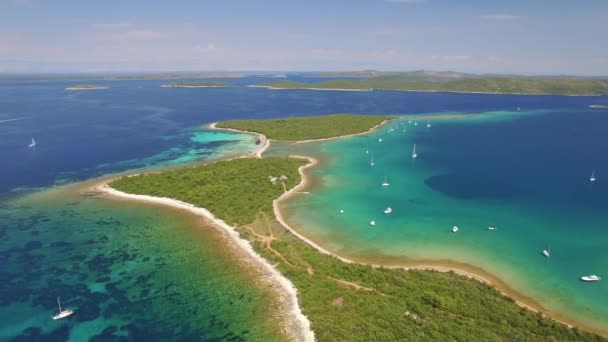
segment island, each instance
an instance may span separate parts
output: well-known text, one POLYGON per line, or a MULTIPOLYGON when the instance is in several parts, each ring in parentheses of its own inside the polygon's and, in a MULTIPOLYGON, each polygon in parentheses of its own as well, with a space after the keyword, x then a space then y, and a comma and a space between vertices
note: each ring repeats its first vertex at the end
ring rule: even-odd
POLYGON ((214 127, 238 130, 263 134, 266 138, 270 139, 286 141, 305 141, 323 139, 330 139, 355 134, 363 133, 380 125, 388 120, 396 118, 392 116, 344 114, 331 114, 333 115, 314 116, 261 120, 231 120, 215 124, 214 127))
POLYGON ((161 87, 166 87, 189 88, 199 88, 228 87, 232 85, 230 83, 213 81, 202 82, 190 81, 180 81, 178 82, 174 82, 169 84, 161 85, 161 87))
MULTIPOLYGON (((540 309, 515 299, 502 287, 499 292, 493 283, 483 277, 455 269, 428 266, 414 267, 382 267, 354 262, 322 249, 287 225, 282 218, 279 204, 305 185, 307 170, 315 166, 317 161, 310 157, 300 156, 244 157, 150 173, 123 176, 101 186, 99 190, 119 197, 159 203, 198 213, 214 221, 219 229, 238 233, 237 239, 252 247, 255 254, 272 265, 269 272, 280 272, 298 291, 292 293, 294 301, 309 322, 314 335, 302 339, 324 341, 427 341, 440 340, 479 341, 512 340, 607 341, 603 337, 559 322, 542 314, 540 309)), ((364 134, 392 117, 388 116, 360 116, 338 115, 266 120, 238 120, 219 123, 215 127, 267 134, 269 139, 304 141, 333 138, 353 134, 364 134), (330 122, 332 127, 321 126, 330 122)))
POLYGON ((70 86, 65 88, 65 90, 71 91, 86 90, 93 90, 108 89, 108 87, 103 86, 91 85, 85 84, 81 84, 83 85, 76 85, 70 86))
POLYGON ((592 104, 594 105, 590 105, 589 108, 596 109, 603 109, 608 108, 608 105, 592 104))
POLYGON ((418 74, 396 74, 373 77, 340 79, 335 79, 318 82, 308 83, 285 80, 261 84, 255 86, 273 89, 302 89, 325 90, 357 90, 361 91, 380 90, 391 90, 429 92, 447 92, 470 93, 541 95, 565 95, 594 96, 608 94, 608 79, 540 77, 538 78, 518 76, 486 76, 453 73, 449 74, 432 74, 423 76, 418 74))

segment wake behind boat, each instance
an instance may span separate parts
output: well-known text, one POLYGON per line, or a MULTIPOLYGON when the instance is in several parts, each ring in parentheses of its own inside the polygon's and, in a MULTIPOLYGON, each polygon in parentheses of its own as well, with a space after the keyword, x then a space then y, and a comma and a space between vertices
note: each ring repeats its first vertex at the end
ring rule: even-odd
POLYGON ((69 316, 73 314, 74 312, 73 310, 69 309, 62 310, 59 297, 57 297, 58 309, 59 309, 58 313, 53 316, 52 318, 53 320, 57 320, 62 319, 69 316))
POLYGON ((383 182, 382 185, 384 187, 386 187, 390 186, 390 183, 388 182, 386 177, 385 177, 383 182))

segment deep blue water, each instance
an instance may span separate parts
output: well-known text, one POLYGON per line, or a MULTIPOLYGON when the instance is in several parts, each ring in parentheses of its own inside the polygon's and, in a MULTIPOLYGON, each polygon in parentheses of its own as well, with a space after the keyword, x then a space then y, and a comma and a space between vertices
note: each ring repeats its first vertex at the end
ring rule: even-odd
MULTIPOLYGON (((357 92, 340 92, 297 90, 274 91, 244 87, 244 85, 266 82, 274 79, 254 77, 227 80, 239 85, 231 88, 191 89, 160 88, 166 81, 96 81, 91 83, 109 85, 109 90, 69 92, 63 89, 76 82, 0 82, 0 120, 21 119, 17 121, 0 122, 0 156, 5 167, 0 168, 0 193, 16 188, 48 186, 59 180, 82 179, 131 168, 138 165, 111 165, 117 162, 153 156, 181 144, 188 144, 189 135, 185 132, 205 123, 236 118, 266 118, 297 115, 310 115, 343 112, 380 114, 391 113, 409 113, 508 110, 519 107, 525 110, 555 108, 583 109, 591 103, 607 103, 606 97, 598 98, 551 96, 525 96, 403 92, 391 91, 357 92), (33 136, 39 144, 34 152, 25 147, 33 136)), ((581 131, 595 128, 580 126, 581 131)))

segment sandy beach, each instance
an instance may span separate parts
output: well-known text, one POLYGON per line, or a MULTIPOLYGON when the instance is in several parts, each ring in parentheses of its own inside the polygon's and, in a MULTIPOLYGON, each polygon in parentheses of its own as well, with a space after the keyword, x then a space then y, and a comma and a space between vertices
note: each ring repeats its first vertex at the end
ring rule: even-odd
POLYGON ((249 258, 268 275, 266 280, 281 289, 282 296, 281 300, 285 305, 287 313, 290 317, 287 323, 287 328, 291 336, 299 341, 315 341, 314 334, 310 327, 310 322, 300 309, 297 296, 297 290, 293 284, 278 271, 265 259, 255 252, 249 241, 242 239, 236 229, 223 221, 217 218, 209 211, 181 201, 169 198, 165 198, 142 195, 137 195, 125 193, 112 188, 108 184, 109 180, 95 185, 94 190, 110 196, 136 201, 161 204, 179 209, 186 210, 207 220, 213 223, 214 226, 225 231, 228 235, 233 243, 246 253, 249 258))
MULTIPOLYGON (((284 218, 281 211, 281 204, 296 195, 306 193, 312 187, 311 180, 307 172, 320 162, 316 159, 308 156, 298 155, 290 155, 290 157, 306 159, 310 162, 298 169, 301 179, 299 184, 293 188, 285 192, 278 198, 273 201, 273 210, 276 220, 286 229, 301 240, 321 253, 335 257, 343 262, 365 264, 374 267, 397 268, 407 270, 424 270, 442 272, 451 272, 474 279, 493 287, 504 295, 513 299, 517 305, 535 312, 540 312, 559 322, 571 327, 575 326, 604 335, 608 333, 586 325, 546 309, 539 303, 513 290, 502 280, 483 269, 470 265, 447 261, 414 260, 405 262, 397 260, 365 260, 351 259, 334 253, 292 228, 284 218)), ((310 327, 310 322, 303 314, 298 304, 297 291, 293 284, 269 264, 265 259, 255 252, 249 242, 241 238, 235 228, 217 218, 207 210, 175 199, 123 193, 106 185, 112 180, 105 179, 102 183, 97 184, 94 189, 107 195, 126 199, 161 204, 189 211, 210 221, 216 226, 230 234, 231 240, 249 256, 252 260, 269 274, 268 280, 277 284, 286 296, 282 299, 285 303, 290 316, 289 329, 298 340, 313 341, 315 336, 310 327)), ((248 154, 237 158, 250 157, 261 158, 263 154, 270 146, 270 141, 263 134, 232 129, 216 128, 216 123, 206 126, 211 129, 218 129, 257 135, 261 142, 256 150, 248 154)), ((390 120, 387 120, 363 133, 357 133, 352 135, 371 133, 390 120)), ((309 142, 341 138, 336 137, 324 139, 310 140, 309 142)))

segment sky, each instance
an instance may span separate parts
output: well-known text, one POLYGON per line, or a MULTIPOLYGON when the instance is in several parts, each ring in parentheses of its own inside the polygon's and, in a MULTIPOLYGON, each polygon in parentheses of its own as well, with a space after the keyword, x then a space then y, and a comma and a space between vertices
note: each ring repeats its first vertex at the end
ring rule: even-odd
POLYGON ((265 0, 210 0, 188 1, 134 0, 128 1, 0 0, 0 73, 61 73, 194 71, 322 71, 371 69, 393 71, 418 70, 447 70, 481 73, 608 75, 608 0, 265 0))

